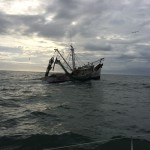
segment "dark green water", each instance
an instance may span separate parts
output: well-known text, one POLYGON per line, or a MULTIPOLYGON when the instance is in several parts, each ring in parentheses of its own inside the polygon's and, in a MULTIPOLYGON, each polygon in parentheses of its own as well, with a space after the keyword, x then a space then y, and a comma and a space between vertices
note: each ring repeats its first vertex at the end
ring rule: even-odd
POLYGON ((130 149, 131 142, 130 137, 133 136, 134 145, 135 149, 141 149, 140 146, 144 149, 150 149, 149 145, 150 135, 150 118, 149 114, 150 110, 150 77, 142 76, 105 75, 102 75, 101 81, 91 81, 83 83, 74 83, 70 82, 59 84, 48 84, 38 79, 44 75, 44 73, 18 72, 0 71, 0 149, 47 149, 69 145, 83 143, 98 141, 104 141, 70 148, 63 148, 66 149, 104 149, 108 150, 117 148, 122 149, 130 149))

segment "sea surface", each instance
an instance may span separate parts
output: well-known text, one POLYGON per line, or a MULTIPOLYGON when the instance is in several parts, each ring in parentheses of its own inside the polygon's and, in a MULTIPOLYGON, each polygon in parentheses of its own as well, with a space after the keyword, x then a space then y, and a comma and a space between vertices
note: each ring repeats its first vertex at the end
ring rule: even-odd
POLYGON ((30 72, 0 71, 0 149, 9 150, 35 150, 47 150, 54 149, 76 150, 81 149, 96 150, 103 149, 108 150, 123 149, 130 150, 133 143, 134 149, 150 150, 150 81, 150 76, 139 76, 117 75, 109 75, 101 74, 101 80, 96 80, 85 82, 72 82, 49 84, 40 80, 40 78, 44 76, 44 73, 30 72))

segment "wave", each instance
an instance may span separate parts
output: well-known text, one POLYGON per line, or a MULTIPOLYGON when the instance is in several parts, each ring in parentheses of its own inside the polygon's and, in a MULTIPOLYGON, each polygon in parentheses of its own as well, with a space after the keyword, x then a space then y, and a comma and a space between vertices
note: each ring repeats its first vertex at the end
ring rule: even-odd
POLYGON ((38 119, 42 119, 54 121, 59 121, 62 119, 58 118, 58 116, 57 115, 49 113, 37 111, 34 111, 32 112, 26 116, 26 118, 31 119, 36 119, 34 118, 38 119))
POLYGON ((119 149, 124 150, 130 150, 131 148, 131 141, 134 148, 134 149, 139 150, 143 149, 145 150, 149 150, 150 148, 150 142, 146 140, 140 139, 135 139, 124 137, 118 136, 120 137, 114 137, 112 138, 108 141, 94 141, 88 137, 70 132, 69 132, 58 135, 54 135, 40 134, 30 135, 22 136, 24 135, 6 136, 0 137, 0 150, 5 149, 10 150, 8 149, 23 150, 36 150, 49 149, 49 150, 54 148, 57 149, 57 148, 60 149, 60 148, 66 150, 115 150, 119 149))
POLYGON ((14 91, 19 90, 15 88, 17 87, 9 88, 4 88, 6 87, 2 88, 1 87, 0 91, 14 91))
POLYGON ((0 121, 0 127, 6 128, 10 128, 15 127, 18 123, 18 118, 11 118, 13 119, 3 120, 5 121, 0 121))
POLYGON ((69 109, 73 109, 71 107, 66 104, 62 104, 63 105, 59 105, 57 108, 69 109))
POLYGON ((54 117, 54 118, 58 116, 50 114, 43 112, 38 111, 34 111, 30 113, 32 114, 31 115, 38 117, 46 116, 47 117, 54 117))
POLYGON ((10 149, 21 150, 19 149, 26 150, 35 150, 33 149, 39 150, 47 148, 51 148, 63 146, 72 145, 81 143, 90 142, 91 140, 87 137, 70 132, 66 133, 65 133, 58 135, 54 135, 38 134, 27 136, 26 137, 18 135, 14 136, 6 136, 0 137, 0 149, 10 149))
POLYGON ((148 88, 149 90, 150 86, 149 84, 149 86, 145 86, 145 88, 148 88))
POLYGON ((4 107, 20 107, 20 105, 15 103, 16 102, 11 102, 14 100, 12 99, 11 98, 12 101, 7 102, 3 101, 0 102, 0 105, 4 107))
POLYGON ((97 146, 94 150, 118 150, 116 149, 125 150, 129 150, 133 149, 131 147, 131 141, 132 143, 132 144, 135 150, 142 150, 140 149, 149 150, 150 148, 150 142, 146 140, 138 139, 134 139, 123 137, 125 138, 121 137, 118 137, 120 138, 115 137, 115 138, 103 144, 97 146))

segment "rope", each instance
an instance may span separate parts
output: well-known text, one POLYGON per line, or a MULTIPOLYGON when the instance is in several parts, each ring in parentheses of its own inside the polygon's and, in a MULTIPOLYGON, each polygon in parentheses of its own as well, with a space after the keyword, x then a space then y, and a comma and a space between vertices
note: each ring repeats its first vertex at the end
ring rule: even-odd
POLYGON ((133 138, 131 136, 131 150, 133 150, 133 138))
MULTIPOLYGON (((50 148, 50 150, 57 150, 67 148, 69 148, 81 146, 92 144, 101 143, 108 142, 116 140, 125 139, 125 137, 121 137, 119 138, 115 138, 108 140, 95 141, 86 143, 77 144, 65 146, 53 148, 50 148)), ((133 135, 131 138, 131 150, 133 150, 133 135)), ((150 134, 143 134, 141 135, 136 135, 136 137, 138 136, 142 137, 140 136, 146 136, 150 135, 150 134)))
MULTIPOLYGON (((80 59, 79 54, 75 56, 77 57, 76 58, 78 62, 78 63, 80 66, 84 65, 84 62, 80 59), (80 62, 80 63, 79 64, 79 62, 80 62)), ((80 55, 82 58, 83 56, 80 55)))

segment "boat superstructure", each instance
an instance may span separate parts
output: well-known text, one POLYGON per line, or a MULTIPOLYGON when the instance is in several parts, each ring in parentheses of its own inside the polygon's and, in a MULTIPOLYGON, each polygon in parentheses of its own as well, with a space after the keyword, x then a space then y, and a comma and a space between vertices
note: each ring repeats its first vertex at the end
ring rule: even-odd
POLYGON ((71 45, 70 44, 71 58, 71 65, 70 65, 58 49, 54 49, 57 54, 57 57, 52 57, 49 61, 45 74, 45 77, 41 79, 48 81, 49 83, 53 83, 69 81, 83 81, 95 79, 100 79, 101 69, 103 65, 102 60, 103 62, 104 58, 102 58, 96 61, 89 63, 89 62, 86 64, 81 66, 77 66, 76 63, 76 56, 74 47, 71 45), (64 73, 57 73, 51 74, 49 77, 49 73, 51 70, 52 69, 54 70, 56 64, 60 66, 63 69, 64 73))

